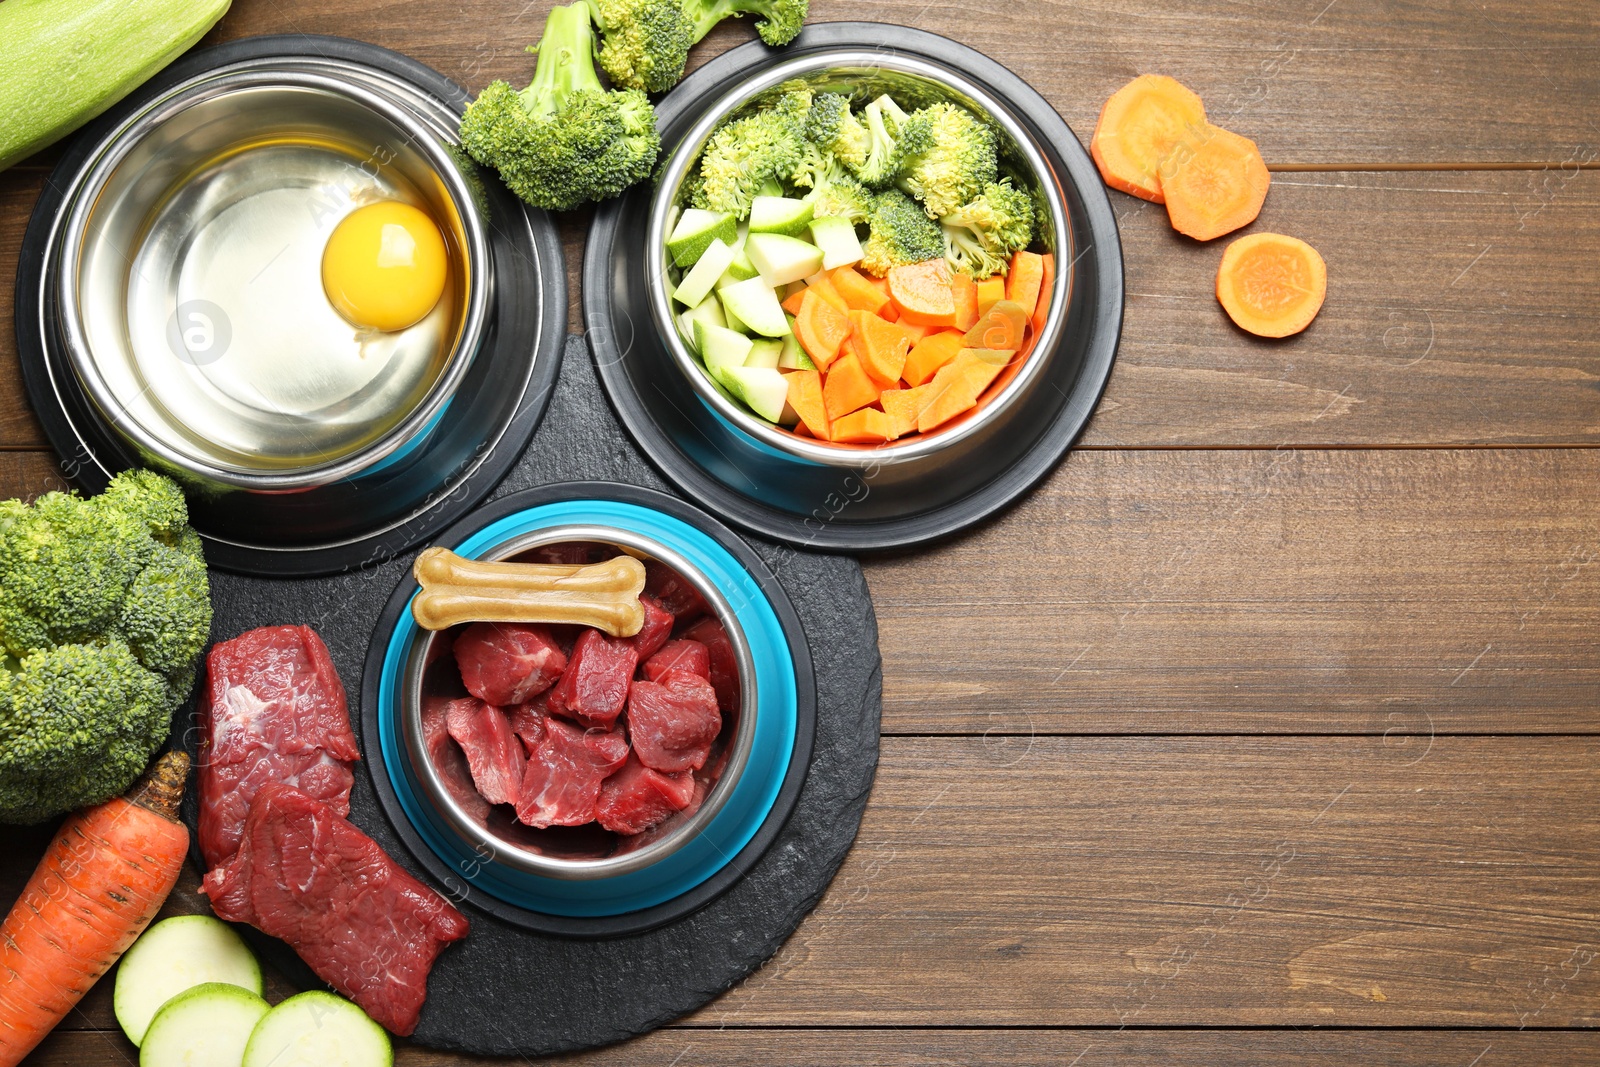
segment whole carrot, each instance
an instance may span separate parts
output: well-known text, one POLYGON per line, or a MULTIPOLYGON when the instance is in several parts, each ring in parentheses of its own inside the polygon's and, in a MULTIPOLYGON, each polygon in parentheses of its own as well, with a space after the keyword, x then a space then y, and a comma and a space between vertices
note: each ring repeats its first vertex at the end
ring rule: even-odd
POLYGON ((176 815, 190 761, 182 752, 164 754, 127 795, 68 816, 0 929, 0 1067, 16 1066, 53 1028, 145 929, 174 887, 188 847, 188 831, 176 815))

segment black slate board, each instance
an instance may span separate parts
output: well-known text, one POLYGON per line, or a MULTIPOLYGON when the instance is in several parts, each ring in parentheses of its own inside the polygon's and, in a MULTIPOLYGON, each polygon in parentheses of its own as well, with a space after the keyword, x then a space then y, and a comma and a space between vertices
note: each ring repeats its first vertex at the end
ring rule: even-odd
MULTIPOLYGON (((415 1042, 432 1048, 481 1054, 535 1056, 602 1045, 646 1032, 701 1006, 752 972, 776 951, 820 898, 854 840, 877 762, 882 683, 875 616, 861 569, 849 558, 815 554, 745 538, 784 586, 797 612, 818 666, 816 739, 809 774, 792 815, 772 845, 746 876, 701 910, 675 923, 641 934, 601 940, 579 940, 529 932, 466 906, 472 934, 446 950, 434 970, 415 1042)), ((214 572, 215 640, 225 639, 258 625, 310 624, 324 637, 354 705, 374 623, 410 564, 410 556, 335 577, 276 581, 214 572)), ((542 427, 493 497, 553 481, 608 480, 673 492, 634 449, 612 416, 581 338, 569 337, 556 390, 542 427)), ((426 879, 381 812, 368 774, 357 773, 350 817, 401 862, 426 879)), ((316 988, 315 979, 282 943, 256 935, 253 940, 291 979, 316 988)), ((194 735, 186 712, 176 726, 192 752, 194 735)), ((192 791, 184 816, 194 826, 192 791)))

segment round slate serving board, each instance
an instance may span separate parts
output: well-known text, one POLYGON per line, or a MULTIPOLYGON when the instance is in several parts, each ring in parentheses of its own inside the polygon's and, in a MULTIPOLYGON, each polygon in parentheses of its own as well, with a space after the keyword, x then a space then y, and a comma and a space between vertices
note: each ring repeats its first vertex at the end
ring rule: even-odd
MULTIPOLYGON (((809 773, 790 817, 765 854, 738 881, 696 913, 645 933, 602 939, 577 939, 530 932, 464 904, 473 932, 443 953, 431 976, 428 999, 413 1041, 434 1048, 483 1054, 535 1056, 602 1045, 645 1032, 700 1007, 753 971, 775 952, 822 895, 854 839, 877 762, 882 680, 875 617, 864 579, 855 561, 746 539, 789 594, 818 666, 816 733, 809 773)), ((355 704, 374 624, 411 563, 408 557, 330 577, 276 581, 214 572, 214 639, 226 639, 255 626, 300 623, 313 626, 325 640, 352 700, 352 721, 361 723, 355 704)), ((634 449, 609 412, 581 338, 570 337, 548 415, 527 450, 493 496, 558 481, 604 480, 672 491, 634 449)), ((357 774, 350 817, 411 871, 429 880, 381 812, 369 769, 357 774)), ((315 988, 317 981, 282 943, 255 934, 254 943, 293 979, 315 988)), ((188 712, 175 723, 178 735, 193 752, 195 732, 188 712)), ((192 791, 184 815, 195 825, 192 791)))

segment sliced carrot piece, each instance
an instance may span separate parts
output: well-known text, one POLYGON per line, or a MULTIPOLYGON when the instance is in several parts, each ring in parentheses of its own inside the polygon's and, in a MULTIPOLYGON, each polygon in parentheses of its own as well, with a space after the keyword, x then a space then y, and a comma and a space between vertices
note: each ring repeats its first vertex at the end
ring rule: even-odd
POLYGON ((804 291, 806 284, 804 281, 793 281, 780 288, 780 296, 784 299, 804 291))
POLYGON ((965 335, 966 347, 1015 352, 1022 347, 1024 331, 1028 318, 1022 305, 1009 300, 1001 300, 991 307, 965 335))
POLYGON ((885 390, 879 398, 884 411, 893 421, 893 440, 916 430, 918 418, 932 390, 930 385, 926 384, 907 389, 885 390))
POLYGON ((977 312, 980 316, 984 313, 995 303, 1005 298, 1005 278, 1001 275, 995 275, 976 283, 977 299, 977 312))
POLYGON ((1206 127, 1205 106, 1198 95, 1174 79, 1159 75, 1140 75, 1110 96, 1103 107, 1091 142, 1091 153, 1106 185, 1159 204, 1164 202, 1161 164, 1189 130, 1206 127))
POLYGON ((844 416, 833 424, 833 440, 839 442, 870 444, 882 444, 894 439, 895 420, 884 412, 868 406, 844 416))
POLYGON ((823 396, 822 375, 816 370, 802 370, 786 374, 788 403, 800 417, 801 423, 816 439, 828 440, 830 431, 823 396))
POLYGON ((1043 263, 1040 254, 1020 249, 1014 254, 1006 276, 1006 299, 1021 306, 1025 313, 1025 317, 1030 319, 1037 305, 1039 294, 1043 281, 1043 263))
POLYGON ((912 386, 919 386, 932 379, 939 369, 954 359, 966 344, 962 334, 951 331, 942 331, 929 335, 916 345, 909 354, 901 376, 912 386))
POLYGON ((959 272, 952 272, 951 279, 952 294, 956 312, 955 320, 952 324, 955 328, 964 332, 974 325, 979 314, 977 283, 969 276, 959 272))
POLYGON ((1249 224, 1257 218, 1270 185, 1270 175, 1254 141, 1218 127, 1209 127, 1183 159, 1175 156, 1162 178, 1169 220, 1175 230, 1198 240, 1211 240, 1249 224))
POLYGON ((867 372, 883 386, 888 387, 899 382, 910 347, 909 339, 899 325, 890 323, 875 315, 862 311, 851 311, 848 316, 851 329, 851 338, 855 351, 867 372))
POLYGON ((980 352, 969 348, 961 351, 953 361, 941 368, 929 385, 929 398, 919 414, 918 431, 928 432, 974 407, 984 390, 1002 370, 1011 354, 980 352))
POLYGON ((1047 253, 1041 256, 1043 275, 1038 301, 1031 318, 1032 329, 1035 336, 1041 331, 1047 318, 1052 298, 1055 279, 1054 255, 1047 253))
POLYGON ((876 312, 888 321, 898 321, 900 315, 899 311, 890 298, 890 294, 887 279, 868 275, 864 279, 879 290, 887 303, 876 312))
POLYGON ((804 287, 780 301, 780 305, 788 314, 798 316, 803 298, 807 290, 804 287))
POLYGON ((866 311, 880 315, 890 302, 887 292, 871 282, 850 266, 842 266, 834 270, 829 277, 835 289, 851 309, 866 311))
POLYGON ((824 370, 837 358, 841 345, 848 336, 850 329, 848 320, 844 314, 836 310, 814 291, 808 288, 803 295, 799 312, 796 316, 794 328, 796 337, 816 365, 824 370))
POLYGON ((909 345, 913 346, 918 343, 929 334, 935 332, 935 327, 909 323, 903 320, 898 320, 891 323, 906 336, 909 345))
POLYGON ((947 261, 941 258, 892 268, 887 277, 890 297, 899 311, 902 319, 915 324, 945 327, 953 326, 955 319, 955 308, 951 285, 951 274, 947 261))
POLYGON ((838 292, 832 284, 826 272, 819 272, 806 279, 807 288, 814 290, 828 303, 842 313, 846 313, 850 310, 850 306, 838 292))
POLYGON ((847 352, 835 361, 824 378, 823 389, 825 412, 830 424, 841 417, 877 400, 883 387, 871 379, 854 352, 847 352))
POLYGON ((1275 233, 1257 233, 1234 240, 1224 252, 1216 281, 1217 297, 1232 320, 1241 328, 1263 337, 1284 337, 1303 331, 1317 315, 1324 301, 1327 289, 1326 264, 1318 252, 1303 240, 1275 233))

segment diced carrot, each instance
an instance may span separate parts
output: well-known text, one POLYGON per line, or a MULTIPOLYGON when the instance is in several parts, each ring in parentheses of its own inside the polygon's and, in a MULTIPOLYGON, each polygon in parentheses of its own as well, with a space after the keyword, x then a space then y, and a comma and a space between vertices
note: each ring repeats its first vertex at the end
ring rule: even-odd
POLYGON ((862 311, 851 311, 848 316, 850 324, 852 345, 865 370, 883 387, 891 387, 899 382, 910 347, 909 340, 899 326, 870 313, 862 311))
POLYGON ((970 410, 987 387, 1001 371, 1010 355, 984 352, 968 348, 963 350, 937 373, 929 386, 930 395, 918 417, 918 431, 927 432, 970 410))
POLYGON ((866 407, 841 417, 833 425, 833 441, 840 442, 870 444, 882 444, 894 439, 895 420, 884 412, 874 408, 866 407))
POLYGON ((891 322, 898 321, 900 317, 899 309, 893 304, 886 279, 872 276, 864 276, 868 283, 878 289, 885 299, 886 303, 877 313, 882 317, 891 322))
POLYGON ((1030 319, 1037 305, 1044 272, 1042 255, 1024 250, 1019 250, 1013 256, 1006 278, 1006 299, 1023 307, 1024 319, 1030 319))
POLYGON ((802 426, 818 439, 825 440, 829 439, 830 430, 824 402, 822 376, 817 370, 802 370, 786 374, 788 403, 799 415, 802 426))
POLYGON ((942 331, 929 335, 916 345, 909 354, 901 376, 912 386, 919 386, 930 380, 939 369, 954 359, 966 343, 962 334, 951 331, 942 331))
POLYGON ((784 299, 804 291, 807 284, 803 281, 798 280, 791 282, 780 288, 780 296, 784 299))
POLYGON ((891 268, 887 277, 891 299, 900 312, 900 317, 908 322, 939 327, 953 326, 955 319, 955 308, 951 285, 951 274, 947 261, 941 258, 891 268))
POLYGON ((807 439, 816 439, 814 433, 813 435, 803 421, 795 425, 792 430, 795 436, 807 439))
POLYGON ((1181 158, 1176 153, 1170 165, 1162 170, 1162 187, 1170 223, 1177 231, 1200 241, 1211 240, 1249 224, 1258 216, 1270 184, 1270 175, 1254 141, 1217 127, 1206 127, 1181 158))
POLYGON ((1158 75, 1140 75, 1113 94, 1103 106, 1091 142, 1091 153, 1106 185, 1157 203, 1163 203, 1163 165, 1176 146, 1191 130, 1206 126, 1205 108, 1199 96, 1172 78, 1158 75))
POLYGON ((1038 301, 1031 318, 1032 329, 1035 336, 1042 330, 1048 314, 1052 298, 1055 279, 1054 255, 1047 253, 1042 255, 1043 276, 1038 301))
POLYGON ((907 389, 885 390, 879 398, 885 413, 893 419, 893 439, 915 431, 920 413, 932 390, 930 385, 925 384, 907 389))
POLYGON ((825 412, 830 424, 842 416, 875 402, 883 388, 871 378, 853 352, 847 352, 835 361, 824 378, 823 389, 825 412))
POLYGON ((814 290, 828 303, 843 314, 850 310, 850 306, 832 284, 827 273, 820 271, 806 279, 807 288, 814 290))
POLYGON ((913 346, 918 343, 929 334, 935 332, 935 328, 923 325, 909 323, 903 320, 899 320, 891 323, 906 336, 909 345, 913 346))
POLYGON ((1303 331, 1318 314, 1327 293, 1326 263, 1314 248, 1300 239, 1273 233, 1255 233, 1232 242, 1223 254, 1216 281, 1216 295, 1232 320, 1243 329, 1262 337, 1284 337, 1303 331))
POLYGON ((882 290, 850 266, 842 266, 831 272, 830 279, 834 288, 851 308, 880 315, 890 303, 886 290, 882 290))
POLYGON ((837 358, 841 345, 849 334, 850 327, 848 319, 809 287, 802 297, 801 308, 795 319, 795 334, 804 349, 818 367, 825 369, 837 358))
POLYGON ((1001 275, 995 275, 976 283, 977 297, 977 313, 981 316, 995 303, 1005 298, 1005 278, 1001 275))
POLYGON ((968 275, 954 271, 951 276, 952 295, 956 311, 955 320, 952 324, 955 328, 964 332, 974 326, 979 313, 977 283, 968 275))
POLYGON ((1015 352, 1022 347, 1024 330, 1028 320, 1022 305, 1009 300, 1002 300, 993 305, 965 335, 965 342, 967 347, 1015 352))
POLYGON ((801 289, 783 299, 780 303, 781 306, 788 314, 798 316, 806 288, 802 287, 801 289))

